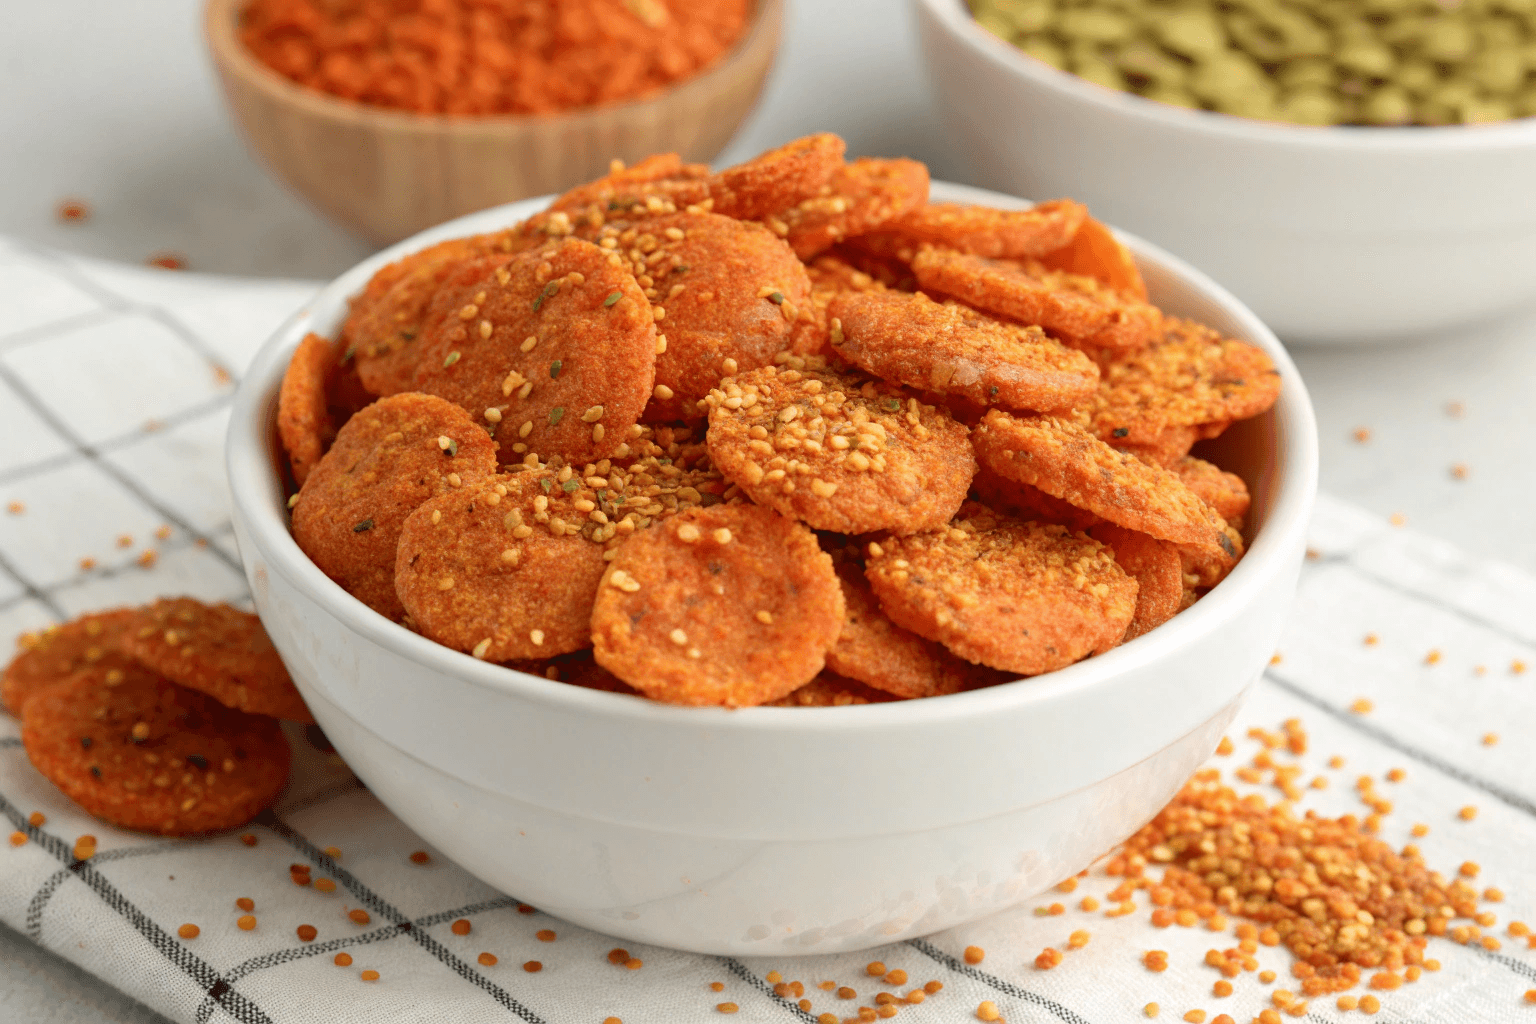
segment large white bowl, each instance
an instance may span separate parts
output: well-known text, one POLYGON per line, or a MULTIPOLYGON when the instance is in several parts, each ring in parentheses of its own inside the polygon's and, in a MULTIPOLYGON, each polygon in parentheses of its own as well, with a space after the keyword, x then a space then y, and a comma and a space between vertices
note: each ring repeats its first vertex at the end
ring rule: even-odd
POLYGON ((982 185, 1023 195, 1070 196, 1086 203, 1102 218, 1149 238, 1205 270, 1251 307, 1289 343, 1373 342, 1430 334, 1498 315, 1536 300, 1536 117, 1494 125, 1429 128, 1313 128, 1275 124, 1174 107, 1095 85, 1025 55, 974 23, 962 0, 914 0, 923 55, 946 118, 982 185))
MULTIPOLYGON (((1304 385, 1279 343, 1255 316, 1206 277, 1149 245, 1129 238, 1156 301, 1266 348, 1281 369, 1284 393, 1273 412, 1227 431, 1223 462, 1245 475, 1254 492, 1251 551, 1226 581, 1177 619, 1109 653, 1048 676, 942 698, 845 708, 724 710, 667 706, 518 673, 439 646, 381 617, 344 592, 309 561, 290 537, 273 426, 279 378, 305 332, 334 333, 352 296, 382 264, 440 239, 507 226, 540 206, 536 201, 498 208, 450 222, 376 255, 330 284, 262 349, 241 385, 230 424, 227 455, 238 542, 259 613, 319 723, 358 775, 387 806, 449 857, 486 882, 560 917, 626 939, 716 954, 786 954, 854 950, 937 931, 1016 904, 1083 868, 1149 819, 1212 750, 1275 647, 1303 553, 1317 470, 1315 425, 1304 385)), ((937 197, 1020 205, 1020 200, 938 184, 937 197)))

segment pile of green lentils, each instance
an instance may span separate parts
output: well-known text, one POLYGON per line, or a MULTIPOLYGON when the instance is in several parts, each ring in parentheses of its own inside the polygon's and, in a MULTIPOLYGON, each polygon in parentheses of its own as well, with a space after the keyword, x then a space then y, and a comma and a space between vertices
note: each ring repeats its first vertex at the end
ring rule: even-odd
POLYGON ((968 0, 977 23, 1031 56, 1100 85, 1186 108, 1212 110, 1243 117, 1308 125, 1444 125, 1495 122, 1536 115, 1536 0, 968 0))

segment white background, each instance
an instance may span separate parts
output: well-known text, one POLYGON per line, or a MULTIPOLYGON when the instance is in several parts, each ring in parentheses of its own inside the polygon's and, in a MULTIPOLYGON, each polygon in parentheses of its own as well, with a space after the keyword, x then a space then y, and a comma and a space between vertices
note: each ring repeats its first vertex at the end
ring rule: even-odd
MULTIPOLYGON (((138 263, 160 250, 181 253, 201 272, 324 280, 370 251, 288 195, 249 157, 225 115, 201 41, 197 0, 49 0, 45 4, 4 0, 0 13, 0 232, 69 251, 138 263), (85 224, 60 224, 54 210, 65 196, 85 199, 94 211, 85 224)), ((1294 351, 1314 398, 1321 427, 1323 489, 1383 515, 1401 514, 1410 524, 1480 555, 1536 569, 1536 458, 1530 451, 1536 432, 1536 313, 1404 346, 1294 351), (1353 440, 1357 426, 1371 430, 1369 442, 1353 440), (1457 463, 1467 466, 1466 480, 1450 472, 1457 463), (1446 413, 1450 402, 1462 404, 1460 417, 1446 413)), ((926 160, 936 178, 970 181, 966 166, 954 153, 928 87, 905 5, 897 0, 791 0, 785 42, 763 102, 721 160, 732 162, 806 132, 831 129, 848 139, 850 154, 907 155, 926 160)), ((0 1021, 157 1021, 161 1019, 0 928, 0 1021)))

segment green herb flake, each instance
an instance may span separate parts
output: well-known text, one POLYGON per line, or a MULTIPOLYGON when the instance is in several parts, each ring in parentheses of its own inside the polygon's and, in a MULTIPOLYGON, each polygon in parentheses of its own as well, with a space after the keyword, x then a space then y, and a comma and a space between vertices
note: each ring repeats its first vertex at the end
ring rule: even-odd
POLYGON ((996 397, 999 392, 999 386, 991 386, 989 390, 989 397, 996 397))
POLYGON ((559 360, 555 360, 550 364, 549 374, 552 379, 558 379, 563 367, 563 361, 559 360))
POLYGON ((776 305, 781 305, 784 301, 784 295, 780 291, 775 291, 767 296, 768 300, 776 305))
POLYGON ((533 311, 537 312, 541 307, 546 299, 553 297, 559 291, 560 283, 557 279, 548 283, 540 294, 534 301, 532 305, 533 311))
POLYGON ((574 477, 565 481, 562 485, 563 490, 568 493, 576 491, 580 485, 580 481, 574 477))
POLYGON ((349 345, 343 355, 340 361, 344 365, 355 357, 356 345, 349 345))
POLYGON ((889 412, 896 412, 900 410, 902 405, 901 400, 894 398, 886 398, 881 400, 881 408, 889 412))
POLYGON ((444 368, 450 367, 460 360, 461 356, 459 351, 455 350, 450 352, 444 359, 442 364, 444 368))
POLYGON ((457 455, 458 449, 458 445, 456 440, 450 440, 449 445, 443 449, 445 456, 452 457, 457 455))
POLYGON ((688 272, 691 268, 689 265, 684 264, 680 264, 674 267, 673 267, 670 273, 675 274, 680 274, 688 272))
POLYGON ((417 332, 402 330, 397 333, 404 341, 409 342, 414 340, 417 332))
POLYGON ((615 291, 606 297, 603 304, 605 308, 611 307, 617 303, 622 296, 622 291, 615 291))
POLYGON ((554 480, 547 476, 540 479, 540 484, 543 490, 547 493, 552 490, 554 480))
POLYGON ((1123 438, 1127 436, 1129 432, 1128 428, 1122 428, 1116 428, 1112 433, 1114 438, 1123 438))
POLYGON ((373 518, 369 518, 361 521, 353 527, 353 532, 358 533, 365 532, 373 528, 375 524, 373 518))
POLYGON ((565 411, 563 407, 554 407, 549 414, 548 422, 550 426, 555 426, 562 420, 565 411))

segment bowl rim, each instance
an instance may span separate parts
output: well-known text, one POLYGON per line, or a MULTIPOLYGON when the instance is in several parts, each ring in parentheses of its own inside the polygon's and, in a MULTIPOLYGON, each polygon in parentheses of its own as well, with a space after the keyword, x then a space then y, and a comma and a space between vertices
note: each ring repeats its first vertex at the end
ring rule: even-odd
POLYGON ((784 0, 752 0, 751 22, 734 47, 702 72, 653 96, 545 114, 517 115, 471 115, 423 114, 351 101, 298 84, 254 57, 239 37, 237 27, 240 16, 251 0, 204 0, 203 33, 216 67, 236 76, 277 102, 302 109, 312 116, 338 122, 367 122, 375 127, 416 134, 495 134, 514 129, 567 128, 609 118, 663 112, 668 105, 697 94, 708 94, 718 78, 752 56, 765 44, 776 50, 782 22, 784 0))
POLYGON ((1186 109, 1097 85, 1030 56, 981 27, 963 8, 965 0, 912 0, 951 35, 993 65, 1057 93, 1111 112, 1154 122, 1155 126, 1254 143, 1359 152, 1484 151, 1536 144, 1536 116, 1476 125, 1413 126, 1310 126, 1264 121, 1211 111, 1186 109))
MULTIPOLYGON (((815 709, 759 707, 733 709, 668 705, 637 696, 598 691, 531 675, 442 646, 378 614, 331 581, 300 549, 291 534, 280 484, 270 460, 277 391, 293 349, 310 329, 329 336, 336 328, 348 302, 380 266, 438 241, 501 228, 543 208, 548 196, 510 203, 448 221, 376 253, 326 285, 262 345, 242 379, 233 403, 226 441, 226 468, 233 510, 255 548, 240 553, 248 575, 259 560, 350 631, 425 668, 496 694, 583 715, 598 714, 635 723, 706 724, 713 728, 797 734, 885 729, 973 717, 1071 697, 1145 668, 1171 650, 1219 632, 1224 624, 1241 616, 1277 574, 1293 571, 1304 545, 1319 474, 1316 421, 1302 376, 1274 334, 1245 306, 1209 277, 1159 248, 1125 232, 1115 232, 1141 262, 1167 270, 1188 289, 1220 307, 1242 328, 1236 333, 1267 351, 1282 376, 1281 396, 1273 411, 1287 459, 1276 468, 1273 499, 1263 525, 1235 570, 1206 597, 1162 626, 1114 649, 1054 672, 971 691, 920 700, 815 709), (312 310, 321 303, 334 306, 336 323, 316 323, 312 310)), ((939 200, 1026 205, 1024 201, 1000 193, 935 181, 932 194, 939 200)))

